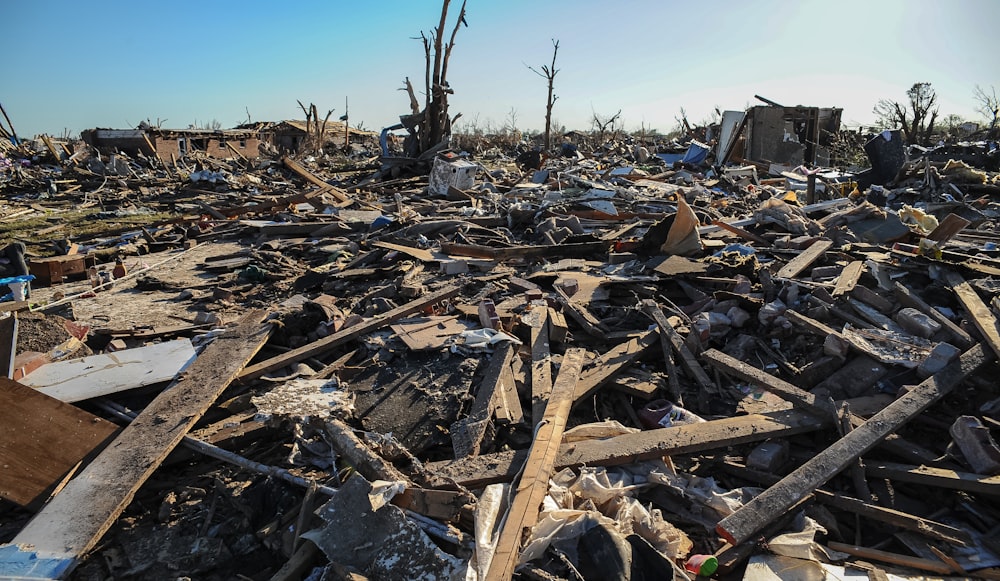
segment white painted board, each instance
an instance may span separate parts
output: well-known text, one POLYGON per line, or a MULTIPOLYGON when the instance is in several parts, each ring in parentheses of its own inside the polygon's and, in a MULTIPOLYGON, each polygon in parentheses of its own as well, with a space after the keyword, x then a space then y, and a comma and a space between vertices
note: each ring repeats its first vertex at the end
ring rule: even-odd
POLYGON ((196 358, 196 353, 189 339, 184 338, 152 345, 47 364, 40 367, 20 380, 22 384, 36 388, 41 392, 64 402, 70 403, 172 380, 196 358))

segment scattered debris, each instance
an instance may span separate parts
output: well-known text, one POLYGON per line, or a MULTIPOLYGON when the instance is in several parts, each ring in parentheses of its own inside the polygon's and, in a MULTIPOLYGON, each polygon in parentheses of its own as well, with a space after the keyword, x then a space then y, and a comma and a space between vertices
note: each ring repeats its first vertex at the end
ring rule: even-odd
POLYGON ((995 380, 1000 352, 1000 182, 994 145, 907 150, 898 131, 872 136, 865 146, 871 169, 833 168, 840 109, 767 105, 725 114, 717 128, 694 128, 676 144, 613 136, 594 144, 576 134, 560 156, 531 147, 483 142, 464 151, 448 145, 446 90, 435 87, 431 109, 402 116, 410 140, 401 150, 393 140, 319 119, 315 105, 303 108, 309 120, 249 125, 231 130, 93 129, 84 143, 21 141, 2 150, 0 219, 17 240, 0 258, 15 287, 0 307, 9 357, 0 488, 0 575, 31 578, 370 579, 636 579, 736 575, 753 579, 832 574, 859 567, 880 578, 933 574, 999 577, 1000 393, 995 380), (428 142, 421 124, 445 132, 428 142))

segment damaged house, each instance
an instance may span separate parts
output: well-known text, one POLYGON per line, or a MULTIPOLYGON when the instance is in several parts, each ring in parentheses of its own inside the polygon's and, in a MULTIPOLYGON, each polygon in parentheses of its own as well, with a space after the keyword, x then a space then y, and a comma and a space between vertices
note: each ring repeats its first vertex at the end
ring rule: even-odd
POLYGON ((727 111, 723 114, 717 155, 724 161, 738 158, 759 163, 795 167, 804 164, 826 166, 830 165, 830 146, 833 135, 840 129, 842 109, 799 106, 786 108, 770 101, 768 105, 752 107, 745 112, 727 111))
POLYGON ((200 151, 211 157, 223 159, 234 157, 258 158, 261 139, 260 131, 253 129, 212 130, 208 129, 166 129, 155 127, 141 126, 136 129, 114 129, 96 128, 83 131, 80 136, 85 142, 104 154, 124 153, 130 155, 155 155, 163 161, 170 161, 172 157, 181 157, 193 151, 200 151))
MULTIPOLYGON (((262 138, 280 151, 298 151, 316 130, 304 120, 284 120, 269 124, 263 129, 262 138)), ((350 143, 366 140, 377 140, 378 133, 353 128, 342 122, 328 121, 325 125, 323 133, 324 137, 324 145, 341 148, 350 143)))

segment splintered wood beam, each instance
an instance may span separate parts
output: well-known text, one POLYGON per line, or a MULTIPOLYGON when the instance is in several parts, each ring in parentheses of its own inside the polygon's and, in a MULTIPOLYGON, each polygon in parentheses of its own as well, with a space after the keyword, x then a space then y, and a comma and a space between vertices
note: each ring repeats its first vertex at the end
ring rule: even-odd
POLYGON ((593 366, 579 378, 574 396, 574 405, 578 405, 593 395, 616 375, 631 364, 644 352, 656 343, 660 335, 655 329, 644 333, 639 337, 618 345, 600 356, 593 366))
POLYGON ((456 458, 478 455, 488 423, 493 411, 493 403, 497 398, 500 384, 505 379, 505 370, 509 372, 511 363, 514 353, 514 348, 512 342, 504 342, 498 346, 489 363, 485 372, 485 376, 479 385, 474 402, 468 416, 455 423, 451 429, 454 452, 456 458))
POLYGON ((242 318, 237 324, 215 339, 195 361, 145 408, 99 455, 34 517, 8 545, 0 548, 0 570, 15 577, 40 578, 65 578, 79 562, 82 556, 94 547, 130 502, 136 492, 235 378, 238 373, 266 342, 270 334, 271 325, 261 325, 265 312, 253 311, 242 318))
POLYGON ((833 241, 821 239, 816 241, 781 268, 776 275, 777 278, 793 278, 799 275, 816 261, 833 245, 833 241))
POLYGON ((413 313, 444 300, 454 297, 460 292, 462 286, 450 286, 436 292, 429 294, 389 311, 370 320, 347 328, 321 339, 247 367, 238 377, 242 381, 255 379, 265 374, 314 356, 325 353, 344 343, 379 329, 413 313))
POLYGON ((282 163, 291 171, 306 181, 323 189, 324 193, 328 193, 343 203, 353 203, 356 201, 346 193, 326 182, 310 172, 309 170, 288 156, 282 158, 282 163))
POLYGON ((769 247, 773 244, 766 239, 748 231, 720 220, 715 220, 711 224, 749 241, 756 242, 764 247, 769 247))
POLYGON ((674 352, 680 357, 682 366, 695 381, 702 390, 716 392, 716 386, 714 382, 707 374, 694 355, 686 345, 683 338, 669 322, 659 306, 655 301, 647 300, 642 303, 644 311, 652 315, 658 326, 660 331, 666 338, 674 352))
POLYGON ((841 272, 834 289, 830 294, 835 298, 850 292, 854 289, 865 269, 865 263, 861 261, 853 261, 845 267, 841 272))
MULTIPOLYGON (((680 384, 675 361, 674 361, 671 342, 667 340, 661 340, 660 343, 663 354, 665 368, 667 372, 667 378, 669 390, 671 397, 678 405, 682 405, 682 397, 680 384)), ((665 329, 669 327, 673 330, 667 318, 660 308, 658 304, 651 300, 647 300, 642 303, 644 311, 648 314, 653 317, 660 331, 661 337, 668 337, 669 332, 665 329)))
POLYGON ((512 577, 520 550, 524 531, 536 523, 542 502, 548 491, 548 483, 553 470, 573 400, 573 394, 582 367, 585 351, 578 348, 569 348, 565 354, 541 423, 537 429, 522 476, 517 484, 517 491, 499 533, 497 544, 491 564, 485 577, 485 581, 509 581, 512 577))
POLYGON ((983 301, 973 287, 956 272, 950 271, 945 274, 945 278, 972 319, 974 324, 996 356, 1000 358, 1000 326, 989 308, 983 301))
POLYGON ((949 213, 939 224, 936 228, 929 233, 926 238, 932 241, 942 243, 949 240, 965 228, 972 224, 970 221, 954 213, 949 213))
POLYGON ((548 309, 544 301, 534 301, 525 318, 529 328, 529 339, 531 351, 531 394, 532 401, 531 424, 536 425, 540 421, 552 389, 551 358, 549 334, 548 309))
POLYGON ((925 466, 917 466, 885 462, 866 463, 866 472, 873 476, 897 481, 936 487, 1000 496, 1000 475, 988 476, 972 473, 925 466))
POLYGON ((897 510, 884 507, 840 494, 819 489, 814 492, 818 500, 825 505, 856 514, 871 519, 923 534, 928 537, 960 545, 970 545, 974 542, 972 536, 964 530, 945 524, 916 516, 897 510))
MULTIPOLYGON (((823 418, 795 409, 759 414, 753 414, 625 434, 601 440, 591 440, 561 445, 556 463, 556 469, 580 466, 614 466, 660 458, 671 455, 693 453, 746 443, 816 431, 834 426, 833 416, 823 418)), ((523 464, 528 454, 525 450, 503 452, 458 460, 429 463, 428 467, 437 474, 471 488, 498 482, 509 482, 523 464)))
MULTIPOLYGON (((960 545, 970 545, 974 542, 972 536, 964 530, 931 520, 922 518, 897 510, 883 507, 851 497, 817 488, 813 493, 817 501, 829 506, 874 520, 923 534, 928 537, 960 545)), ((725 471, 747 480, 766 485, 772 485, 779 481, 781 477, 769 472, 764 472, 748 468, 744 465, 726 461, 721 466, 725 471)))
POLYGON ((721 520, 716 531, 734 545, 750 539, 768 523, 838 474, 854 460, 867 452, 907 422, 948 393, 969 375, 991 360, 981 345, 976 345, 938 373, 924 381, 874 415, 860 426, 815 456, 732 514, 721 520))
POLYGON ((831 549, 866 559, 878 561, 946 575, 954 572, 950 566, 943 562, 937 561, 858 546, 829 541, 826 545, 831 549))
POLYGON ((832 399, 819 397, 792 384, 771 375, 753 366, 747 364, 715 349, 711 349, 702 354, 704 358, 721 371, 727 374, 752 383, 804 409, 821 417, 837 418, 837 409, 832 399))
POLYGON ((597 319, 583 306, 572 302, 567 294, 559 287, 555 285, 556 298, 563 308, 576 322, 582 326, 587 333, 596 338, 602 339, 606 339, 606 330, 601 322, 597 319))
POLYGON ((952 337, 958 347, 966 349, 972 346, 975 342, 969 334, 941 312, 930 305, 900 282, 896 281, 893 288, 896 297, 900 304, 907 307, 914 308, 927 315, 942 325, 943 329, 952 337))

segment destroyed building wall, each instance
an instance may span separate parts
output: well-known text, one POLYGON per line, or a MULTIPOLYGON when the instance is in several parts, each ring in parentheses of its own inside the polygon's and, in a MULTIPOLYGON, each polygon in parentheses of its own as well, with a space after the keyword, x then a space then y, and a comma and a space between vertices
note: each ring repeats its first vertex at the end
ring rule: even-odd
POLYGON ((171 156, 180 157, 192 151, 200 151, 212 157, 223 159, 235 157, 235 153, 226 144, 230 144, 234 149, 247 158, 254 158, 259 157, 260 140, 258 134, 252 132, 234 131, 161 130, 151 133, 150 137, 156 149, 157 156, 164 161, 171 161, 171 156))
POLYGON ((227 159, 237 156, 226 144, 231 144, 236 151, 246 158, 259 158, 260 137, 257 131, 226 130, 138 129, 104 129, 98 128, 83 131, 80 138, 104 154, 124 153, 128 155, 154 155, 166 162, 181 157, 192 151, 199 151, 216 158, 227 159))
POLYGON ((795 166, 805 163, 824 165, 829 165, 830 153, 829 145, 832 135, 840 129, 841 108, 756 106, 750 109, 746 132, 748 147, 745 157, 749 160, 795 166))
MULTIPOLYGON (((309 138, 310 133, 315 133, 315 127, 308 126, 309 131, 307 133, 307 122, 300 120, 284 120, 270 126, 262 135, 263 139, 271 145, 282 151, 298 151, 309 138)), ((345 140, 345 126, 343 122, 329 121, 325 125, 324 140, 324 146, 343 147, 345 140)), ((348 127, 349 139, 353 143, 359 140, 370 139, 374 140, 378 137, 377 133, 348 127)))

